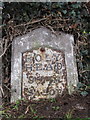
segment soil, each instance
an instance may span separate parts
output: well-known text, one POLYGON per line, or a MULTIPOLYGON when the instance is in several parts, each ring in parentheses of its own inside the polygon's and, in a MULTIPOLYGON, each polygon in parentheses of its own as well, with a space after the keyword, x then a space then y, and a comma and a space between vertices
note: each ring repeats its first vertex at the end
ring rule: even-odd
POLYGON ((49 119, 54 120, 57 118, 57 119, 61 120, 74 118, 74 119, 75 120, 76 120, 75 118, 86 118, 90 118, 90 93, 89 95, 84 97, 79 94, 67 95, 69 94, 65 94, 61 97, 58 97, 54 99, 54 98, 46 100, 45 99, 41 99, 37 101, 33 101, 23 100, 18 101, 15 103, 8 103, 8 104, 4 106, 3 111, 5 111, 3 115, 3 120, 5 120, 5 118, 9 118, 8 117, 12 119, 13 120, 12 118, 21 118, 21 120, 24 118, 28 118, 26 120, 32 119, 30 120, 35 119, 40 120, 40 118, 45 118, 45 120, 49 119))

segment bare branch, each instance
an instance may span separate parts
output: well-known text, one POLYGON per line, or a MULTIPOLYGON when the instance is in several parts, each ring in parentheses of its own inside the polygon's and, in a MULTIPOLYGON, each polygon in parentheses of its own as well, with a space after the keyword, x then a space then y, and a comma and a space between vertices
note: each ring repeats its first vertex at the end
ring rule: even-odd
POLYGON ((5 54, 7 50, 10 46, 12 44, 9 44, 5 49, 3 52, 0 56, 0 58, 5 54))

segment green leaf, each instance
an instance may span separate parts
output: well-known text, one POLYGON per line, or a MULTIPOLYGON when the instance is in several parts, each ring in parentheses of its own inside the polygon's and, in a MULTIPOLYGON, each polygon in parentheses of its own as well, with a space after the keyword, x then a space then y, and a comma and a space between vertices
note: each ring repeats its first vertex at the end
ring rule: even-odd
POLYGON ((80 93, 83 97, 84 96, 88 95, 88 92, 84 91, 80 93))
POLYGON ((81 7, 80 4, 72 4, 73 9, 74 8, 78 8, 81 7))
POLYGON ((24 118, 24 115, 21 115, 17 118, 24 118))
POLYGON ((84 86, 84 84, 80 82, 79 81, 77 87, 79 88, 84 86))
POLYGON ((2 104, 1 106, 0 104, 0 108, 3 108, 2 104))
POLYGON ((77 15, 76 14, 76 13, 73 9, 70 14, 73 16, 77 15))
POLYGON ((67 13, 67 10, 65 10, 61 11, 65 14, 67 13))
POLYGON ((5 112, 4 111, 0 111, 0 115, 4 114, 5 112))

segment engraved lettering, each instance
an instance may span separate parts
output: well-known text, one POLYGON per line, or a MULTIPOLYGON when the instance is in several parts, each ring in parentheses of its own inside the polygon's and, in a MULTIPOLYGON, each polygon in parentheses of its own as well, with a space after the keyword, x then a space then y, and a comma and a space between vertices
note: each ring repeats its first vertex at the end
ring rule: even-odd
POLYGON ((45 54, 45 56, 46 62, 47 62, 51 61, 50 56, 47 54, 45 54))
POLYGON ((22 65, 23 65, 23 83, 22 81, 23 86, 22 89, 23 89, 25 97, 29 99, 35 98, 33 99, 41 98, 45 98, 54 97, 59 94, 62 94, 63 89, 64 90, 66 83, 66 77, 62 77, 65 76, 66 71, 63 71, 65 70, 64 59, 64 55, 61 51, 57 50, 56 51, 49 48, 46 48, 44 49, 40 47, 40 48, 32 50, 32 51, 27 52, 23 54, 23 61, 24 61, 22 65), (24 91, 24 88, 28 88, 29 89, 25 89, 24 91), (63 69, 62 68, 63 66, 63 69))
POLYGON ((41 61, 41 57, 38 53, 35 57, 35 59, 38 63, 39 62, 41 61))
POLYGON ((36 68, 36 71, 38 71, 42 70, 42 64, 38 63, 35 64, 36 68))
POLYGON ((33 65, 31 64, 26 64, 26 71, 32 71, 33 69, 33 65))
POLYGON ((52 89, 50 90, 49 91, 50 96, 51 95, 55 95, 55 91, 56 90, 52 89))
POLYGON ((32 84, 35 80, 36 79, 30 76, 28 82, 28 83, 32 84))
POLYGON ((61 54, 58 54, 58 56, 56 56, 56 61, 60 61, 61 57, 61 54))
POLYGON ((60 63, 56 63, 54 67, 55 72, 56 71, 61 70, 62 66, 62 64, 60 63))
POLYGON ((48 71, 53 70, 52 65, 51 64, 47 64, 46 69, 48 71))
POLYGON ((33 62, 33 57, 32 57, 28 55, 27 54, 26 61, 27 62, 33 62))

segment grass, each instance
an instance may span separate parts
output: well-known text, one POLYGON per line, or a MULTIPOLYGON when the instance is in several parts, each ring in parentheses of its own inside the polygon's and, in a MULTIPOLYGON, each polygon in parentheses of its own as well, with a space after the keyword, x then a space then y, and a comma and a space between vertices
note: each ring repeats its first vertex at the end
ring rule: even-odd
POLYGON ((51 108, 55 111, 57 111, 61 108, 58 106, 54 106, 51 108))
POLYGON ((65 119, 68 120, 72 120, 73 115, 72 117, 73 110, 69 110, 65 115, 65 119))

